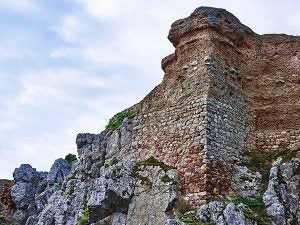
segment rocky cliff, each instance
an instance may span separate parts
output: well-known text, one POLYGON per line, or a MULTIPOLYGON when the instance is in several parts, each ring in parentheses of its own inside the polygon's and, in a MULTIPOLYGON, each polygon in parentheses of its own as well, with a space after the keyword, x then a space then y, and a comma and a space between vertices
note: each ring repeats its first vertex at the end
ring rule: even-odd
POLYGON ((37 171, 29 165, 22 165, 14 171, 14 184, 11 189, 11 198, 14 203, 13 217, 18 225, 69 225, 73 224, 114 225, 173 225, 212 224, 223 225, 258 224, 291 225, 300 224, 300 152, 300 37, 284 35, 258 35, 244 25, 230 13, 223 9, 200 7, 188 17, 173 23, 168 37, 175 47, 175 52, 162 60, 162 68, 165 73, 162 83, 137 104, 119 113, 112 118, 104 131, 99 134, 79 134, 76 140, 79 160, 70 164, 62 159, 56 160, 48 173, 37 171))

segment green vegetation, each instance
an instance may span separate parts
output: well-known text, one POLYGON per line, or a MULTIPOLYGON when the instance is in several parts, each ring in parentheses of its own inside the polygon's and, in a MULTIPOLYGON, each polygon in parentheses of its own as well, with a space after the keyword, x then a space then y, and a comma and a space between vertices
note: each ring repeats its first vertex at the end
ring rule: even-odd
POLYGON ((105 128, 106 128, 106 130, 112 131, 120 128, 120 127, 122 123, 125 118, 129 118, 135 115, 135 113, 133 112, 126 111, 122 112, 116 115, 113 119, 114 120, 110 120, 108 124, 107 124, 105 128))
POLYGON ((258 224, 256 225, 271 225, 271 222, 267 214, 265 206, 263 201, 262 198, 251 199, 243 198, 238 198, 231 201, 232 202, 236 205, 243 204, 246 206, 242 209, 244 214, 247 219, 254 221, 258 224))
POLYGON ((243 181, 247 181, 252 182, 252 179, 247 176, 244 175, 239 178, 243 181))
POLYGON ((164 175, 161 179, 162 182, 165 183, 170 183, 175 181, 167 175, 164 175))
POLYGON ((117 158, 114 157, 113 159, 107 162, 105 162, 104 167, 107 168, 116 164, 119 162, 117 158))
MULTIPOLYGON (((166 172, 169 170, 174 169, 176 168, 159 161, 155 158, 152 156, 146 160, 140 162, 136 164, 133 170, 132 176, 137 178, 140 180, 141 180, 142 185, 147 185, 151 187, 153 185, 149 178, 142 176, 138 173, 143 169, 141 167, 145 166, 150 166, 152 167, 157 166, 159 167, 166 172)), ((163 183, 174 182, 173 178, 172 180, 168 175, 166 175, 161 179, 163 183)))
POLYGON ((245 158, 245 159, 241 164, 242 166, 246 166, 247 167, 251 170, 260 172, 261 175, 262 173, 263 188, 262 192, 266 189, 268 182, 269 176, 269 172, 272 166, 272 162, 278 158, 278 157, 282 157, 283 162, 286 162, 290 160, 295 157, 296 157, 297 152, 284 149, 279 149, 272 151, 268 152, 264 151, 249 151, 242 153, 245 158))
POLYGON ((116 180, 122 177, 122 174, 118 173, 122 170, 122 167, 116 167, 112 169, 112 179, 115 180, 116 180))
POLYGON ((67 179, 69 181, 76 178, 76 174, 74 173, 73 173, 69 175, 67 179))
POLYGON ((149 178, 142 176, 138 174, 136 177, 140 180, 142 185, 148 185, 146 186, 152 187, 153 185, 153 184, 150 180, 149 178))
POLYGON ((74 192, 74 186, 72 185, 69 189, 67 193, 68 196, 72 195, 74 192))
POLYGON ((70 166, 71 166, 73 162, 77 160, 77 159, 76 155, 70 153, 65 156, 65 160, 67 161, 70 166))
POLYGON ((163 170, 166 172, 169 170, 174 169, 176 169, 176 167, 168 165, 164 163, 159 161, 155 158, 152 155, 151 157, 144 161, 138 163, 138 166, 158 166, 163 170))
POLYGON ((242 203, 243 204, 249 207, 250 208, 260 208, 265 207, 264 203, 262 198, 251 199, 243 198, 238 198, 231 201, 231 202, 235 204, 236 205, 238 205, 242 203))
POLYGON ((79 225, 87 225, 91 224, 89 222, 89 213, 88 208, 86 205, 84 209, 83 215, 78 224, 79 225))
POLYGON ((294 216, 293 215, 290 221, 290 225, 298 225, 298 222, 296 217, 294 216))
POLYGON ((15 225, 15 223, 11 221, 4 219, 6 218, 0 217, 0 225, 15 225))
POLYGON ((195 212, 189 212, 185 214, 179 219, 183 222, 188 225, 215 225, 215 223, 213 222, 202 222, 197 219, 196 214, 195 212))

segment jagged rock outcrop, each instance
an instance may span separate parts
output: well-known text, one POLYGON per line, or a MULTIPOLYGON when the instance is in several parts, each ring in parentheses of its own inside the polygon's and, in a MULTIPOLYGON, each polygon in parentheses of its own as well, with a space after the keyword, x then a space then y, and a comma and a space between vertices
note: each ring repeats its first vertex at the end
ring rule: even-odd
POLYGON ((15 169, 13 176, 14 176, 15 185, 11 189, 11 194, 12 200, 16 206, 16 210, 13 215, 14 220, 19 224, 24 224, 28 221, 31 221, 33 217, 44 209, 48 202, 48 200, 54 192, 60 190, 63 181, 64 181, 70 170, 70 167, 66 161, 62 159, 57 159, 54 163, 49 172, 39 172, 34 168, 27 164, 22 164, 19 168, 15 169))
MULTIPOLYGON (((267 209, 267 212, 271 219, 274 224, 280 224, 284 225, 289 224, 300 224, 300 165, 300 159, 295 159, 290 162, 277 165, 275 165, 271 168, 269 184, 267 189, 263 196, 264 203, 267 209)), ((283 159, 279 158, 279 162, 283 159)))
POLYGON ((139 103, 115 115, 109 122, 104 131, 99 134, 78 134, 76 141, 79 160, 70 165, 63 159, 56 160, 48 173, 38 172, 29 165, 23 165, 14 172, 15 183, 10 192, 16 208, 13 216, 18 225, 40 225, 135 225, 139 224, 156 225, 162 224, 169 225, 211 224, 222 225, 242 224, 247 225, 292 225, 299 224, 299 196, 300 182, 299 175, 300 137, 300 78, 300 37, 283 35, 257 35, 226 10, 207 7, 199 7, 188 17, 173 23, 168 38, 176 48, 175 52, 162 60, 162 68, 165 73, 163 81, 139 103))

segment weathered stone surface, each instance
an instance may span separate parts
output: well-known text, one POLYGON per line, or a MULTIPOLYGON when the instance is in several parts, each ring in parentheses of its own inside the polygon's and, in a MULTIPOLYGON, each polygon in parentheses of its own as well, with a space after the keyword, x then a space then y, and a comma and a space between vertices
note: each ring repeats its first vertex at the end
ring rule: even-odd
POLYGON ((236 206, 235 204, 231 202, 226 205, 223 202, 213 201, 206 204, 202 205, 199 209, 197 213, 197 217, 199 221, 208 222, 206 223, 212 222, 216 224, 217 225, 253 225, 256 223, 246 218, 242 210, 243 206, 241 205, 236 206))
POLYGON ((15 204, 18 209, 25 209, 34 202, 35 191, 35 187, 30 183, 18 182, 12 188, 11 192, 12 198, 15 204))
POLYGON ((24 164, 20 166, 20 168, 15 169, 14 176, 16 184, 11 188, 11 193, 12 199, 16 207, 17 211, 13 215, 13 217, 18 224, 22 225, 26 223, 29 224, 36 224, 37 219, 36 215, 43 210, 48 203, 48 200, 54 192, 60 189, 62 184, 66 178, 70 171, 70 167, 66 161, 62 159, 57 159, 54 163, 51 168, 49 173, 45 172, 37 172, 35 168, 33 168, 29 165, 24 164))
POLYGON ((262 175, 258 172, 253 172, 249 170, 246 166, 236 166, 235 169, 235 173, 234 178, 237 188, 238 191, 241 196, 245 198, 252 198, 259 197, 261 189, 262 175))
POLYGON ((86 174, 93 177, 99 177, 100 169, 104 164, 105 151, 106 147, 106 132, 102 132, 102 133, 98 135, 90 134, 78 134, 77 137, 76 141, 78 149, 78 154, 79 158, 81 161, 81 163, 78 163, 77 167, 81 174, 86 174))
POLYGON ((299 159, 294 159, 290 162, 281 164, 281 158, 276 165, 271 168, 268 187, 266 191, 263 195, 263 199, 267 209, 268 214, 275 225, 281 225, 289 224, 293 221, 295 223, 300 221, 299 213, 300 209, 300 201, 299 194, 300 180, 299 167, 300 163, 299 159))
POLYGON ((102 168, 102 176, 94 180, 92 187, 89 199, 87 205, 89 210, 90 220, 91 222, 95 222, 103 219, 115 212, 126 213, 132 196, 135 182, 135 178, 132 176, 135 163, 131 161, 125 161, 106 168, 102 168))
POLYGON ((185 225, 185 223, 179 221, 174 219, 167 219, 164 224, 167 225, 185 225))
POLYGON ((253 32, 250 29, 242 24, 235 16, 223 9, 220 9, 208 7, 199 7, 187 18, 179 20, 173 23, 168 37, 170 41, 174 44, 175 48, 179 44, 179 40, 186 34, 201 30, 208 29, 212 29, 222 33, 225 36, 233 40, 238 43, 244 40, 246 32, 251 33, 253 32))
POLYGON ((199 209, 197 213, 197 216, 200 221, 203 221, 208 222, 213 221, 217 224, 220 225, 224 225, 226 224, 223 212, 225 208, 224 204, 221 202, 215 201, 210 202, 210 203, 202 205, 199 209))
POLYGON ((229 203, 226 207, 223 213, 224 213, 224 217, 226 221, 227 224, 234 225, 253 225, 253 223, 246 219, 242 211, 232 203, 229 203))
POLYGON ((34 180, 39 178, 39 173, 35 170, 37 169, 33 168, 28 164, 22 164, 19 168, 15 169, 13 175, 15 182, 23 181, 24 182, 30 182, 34 181, 34 180))
POLYGON ((56 159, 49 172, 47 177, 47 181, 49 186, 54 185, 54 184, 61 185, 62 183, 68 175, 70 171, 70 166, 66 160, 62 159, 56 159))
POLYGON ((137 182, 136 186, 134 190, 133 197, 131 201, 129 206, 127 223, 128 225, 143 224, 153 225, 158 224, 163 224, 166 219, 169 217, 166 215, 171 213, 179 197, 177 172, 173 169, 165 171, 159 166, 148 166, 137 168, 136 172, 137 182))
POLYGON ((35 204, 37 208, 37 212, 41 212, 44 209, 48 202, 48 200, 55 191, 57 191, 57 188, 53 187, 52 188, 48 188, 44 191, 41 193, 36 195, 35 198, 35 204))

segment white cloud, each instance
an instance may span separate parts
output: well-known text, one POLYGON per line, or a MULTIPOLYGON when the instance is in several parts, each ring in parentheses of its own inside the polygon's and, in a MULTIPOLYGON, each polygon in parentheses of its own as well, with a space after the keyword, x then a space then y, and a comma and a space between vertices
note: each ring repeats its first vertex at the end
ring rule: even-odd
POLYGON ((74 80, 78 81, 78 71, 73 70, 69 69, 61 69, 59 70, 33 71, 25 75, 22 79, 22 86, 21 91, 19 95, 16 99, 22 105, 44 105, 50 102, 57 104, 63 104, 72 102, 72 97, 65 94, 64 87, 69 86, 70 83, 74 83, 74 80))
POLYGON ((91 15, 99 19, 111 18, 115 17, 119 13, 121 9, 121 5, 122 1, 120 0, 74 0, 74 1, 78 2, 83 5, 86 11, 91 15))
POLYGON ((54 29, 58 34, 61 38, 62 37, 65 41, 73 43, 76 42, 81 39, 81 36, 80 36, 85 30, 85 25, 74 15, 68 15, 64 16, 60 25, 60 26, 55 27, 54 29))
POLYGON ((3 61, 15 59, 19 59, 22 58, 22 53, 20 53, 20 51, 16 48, 12 46, 2 45, 4 44, 0 45, 0 60, 3 61))
POLYGON ((34 0, 23 0, 19 1, 9 0, 1 0, 0 3, 0 10, 4 10, 20 12, 31 12, 36 11, 39 7, 36 1, 34 0))

